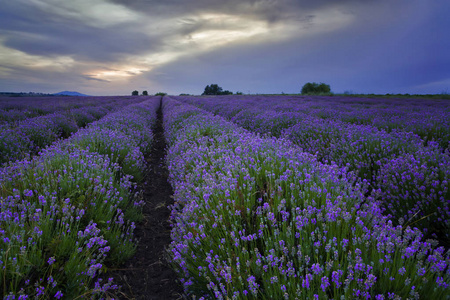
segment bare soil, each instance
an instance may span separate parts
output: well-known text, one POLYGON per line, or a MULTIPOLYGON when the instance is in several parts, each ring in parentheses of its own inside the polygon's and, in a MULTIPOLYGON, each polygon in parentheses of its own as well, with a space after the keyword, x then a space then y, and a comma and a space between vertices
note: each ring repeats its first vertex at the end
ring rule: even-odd
POLYGON ((145 205, 143 209, 144 218, 142 222, 136 225, 135 236, 139 241, 135 256, 122 266, 108 273, 108 277, 113 277, 115 283, 122 287, 115 292, 114 299, 140 300, 145 299, 183 299, 182 288, 175 273, 169 266, 166 260, 165 250, 170 243, 170 232, 171 228, 169 220, 170 211, 167 207, 173 203, 173 191, 167 180, 168 171, 164 163, 165 150, 166 146, 163 134, 161 107, 158 111, 158 119, 154 132, 154 141, 153 148, 147 159, 149 171, 145 179, 146 183, 143 187, 145 205))

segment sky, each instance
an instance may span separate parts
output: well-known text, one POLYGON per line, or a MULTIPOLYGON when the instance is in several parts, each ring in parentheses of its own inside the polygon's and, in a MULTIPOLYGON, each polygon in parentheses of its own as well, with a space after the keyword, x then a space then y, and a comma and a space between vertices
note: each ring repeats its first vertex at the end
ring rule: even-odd
POLYGON ((150 94, 165 92, 172 95, 183 93, 198 95, 202 93, 206 85, 217 84, 225 90, 247 94, 282 93, 298 93, 306 82, 325 82, 336 93, 392 93, 431 94, 450 93, 450 1, 446 0, 162 0, 15 0, 2 2, 0 6, 0 92, 36 92, 53 93, 65 90, 76 91, 91 95, 130 95, 133 90, 146 91, 150 94))

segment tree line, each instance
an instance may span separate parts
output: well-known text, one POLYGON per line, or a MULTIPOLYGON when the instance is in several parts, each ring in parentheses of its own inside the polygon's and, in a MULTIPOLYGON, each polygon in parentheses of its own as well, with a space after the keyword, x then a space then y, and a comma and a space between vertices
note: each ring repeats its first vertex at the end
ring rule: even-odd
MULTIPOLYGON (((163 92, 159 92, 154 95, 156 96, 163 96, 168 94, 163 92)), ((137 96, 139 95, 139 91, 135 90, 132 93, 133 96, 137 96)), ((147 96, 149 95, 147 91, 145 89, 142 93, 143 96, 147 96)))
MULTIPOLYGON (((323 83, 309 82, 304 84, 301 90, 301 94, 306 95, 327 95, 332 94, 331 90, 330 85, 323 83)), ((211 84, 206 86, 202 95, 231 95, 234 93, 228 90, 225 90, 217 84, 211 84)), ((140 94, 137 90, 132 91, 132 95, 137 96, 140 94)), ((155 96, 161 95, 163 96, 167 94, 160 92, 155 94, 155 96)), ((143 91, 141 95, 148 96, 148 91, 143 91)), ((242 95, 242 92, 236 92, 237 95, 242 95)), ((180 94, 183 95, 189 95, 187 94, 180 94)))

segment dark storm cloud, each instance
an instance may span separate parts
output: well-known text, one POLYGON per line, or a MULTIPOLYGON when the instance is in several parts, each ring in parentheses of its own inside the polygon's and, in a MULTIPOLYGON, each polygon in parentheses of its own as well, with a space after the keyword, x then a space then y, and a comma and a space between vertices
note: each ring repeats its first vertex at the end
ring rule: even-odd
POLYGON ((124 55, 138 55, 144 52, 155 50, 160 44, 160 39, 135 30, 136 24, 132 23, 115 25, 101 28, 90 25, 80 20, 78 21, 60 16, 56 16, 50 12, 30 6, 11 3, 7 6, 12 10, 10 14, 0 11, 0 35, 5 46, 33 55, 42 55, 46 56, 57 55, 66 55, 88 60, 99 61, 113 61, 124 55))
MULTIPOLYGON (((73 18, 74 13, 66 10, 64 14, 56 14, 46 6, 37 6, 30 3, 18 1, 9 1, 4 4, 0 14, 0 33, 4 40, 5 46, 35 55, 72 55, 85 59, 100 61, 116 60, 121 54, 133 54, 138 55, 145 52, 159 50, 164 46, 164 36, 157 34, 157 26, 153 36, 137 30, 141 24, 141 20, 131 21, 124 24, 102 28, 92 26, 82 20, 73 18)), ((334 5, 335 1, 306 1, 292 0, 278 1, 274 0, 250 1, 232 0, 228 1, 204 0, 187 1, 175 0, 162 1, 130 0, 111 0, 110 2, 133 10, 150 18, 159 16, 172 17, 181 17, 178 21, 179 27, 171 30, 170 34, 183 36, 206 29, 216 29, 221 26, 212 20, 184 17, 188 14, 197 14, 201 12, 216 12, 240 15, 270 22, 282 22, 294 17, 307 25, 313 23, 314 15, 309 14, 308 10, 315 9, 328 5, 334 5)), ((346 0, 339 3, 350 3, 356 0, 346 0)), ((234 24, 238 30, 240 24, 234 24)))
POLYGON ((103 94, 123 92, 128 95, 129 85, 148 87, 176 93, 201 93, 205 85, 216 82, 228 90, 257 93, 298 92, 302 83, 309 81, 323 81, 329 83, 334 91, 352 90, 356 92, 392 92, 425 91, 425 87, 432 87, 440 92, 450 80, 450 63, 448 30, 450 23, 446 13, 450 8, 448 0, 339 0, 169 0, 165 1, 147 0, 84 0, 70 1, 48 0, 16 0, 2 2, 0 10, 0 91, 18 86, 42 87, 58 91, 58 84, 64 85, 66 90, 76 90, 78 85, 91 94, 108 87, 103 94))
POLYGON ((446 90, 445 83, 450 84, 450 57, 447 50, 450 46, 450 39, 446 38, 446 28, 450 27, 445 11, 425 5, 413 10, 390 6, 391 10, 382 15, 367 11, 359 12, 364 18, 353 26, 343 30, 300 39, 293 39, 260 47, 254 47, 249 45, 221 48, 193 59, 161 66, 156 70, 166 75, 160 76, 149 74, 151 80, 161 82, 165 89, 175 89, 174 93, 189 93, 200 94, 207 84, 218 83, 228 90, 256 93, 297 93, 307 81, 328 82, 336 93, 348 90, 360 93, 439 93, 446 90), (172 82, 180 82, 185 89, 174 87, 172 82), (425 89, 430 85, 434 89, 425 89), (397 14, 403 12, 403 16, 397 14))
POLYGON ((141 33, 133 32, 128 32, 122 29, 114 30, 106 30, 89 28, 81 26, 73 29, 68 28, 64 29, 51 27, 42 31, 33 30, 26 33, 12 31, 8 32, 2 31, 5 46, 33 55, 66 55, 78 58, 102 62, 114 61, 125 55, 138 55, 156 48, 155 45, 158 41, 152 40, 147 36, 141 33))
MULTIPOLYGON (((137 11, 156 12, 170 16, 177 15, 181 15, 185 13, 210 12, 219 12, 252 16, 253 15, 271 21, 285 20, 285 17, 303 11, 311 10, 337 4, 349 7, 347 12, 351 12, 351 6, 355 3, 372 3, 376 0, 343 0, 339 1, 331 0, 229 0, 225 1, 221 0, 169 0, 165 1, 149 0, 109 0, 110 2, 119 4, 137 11)), ((388 0, 378 0, 378 2, 384 2, 388 0)))
MULTIPOLYGON (((342 0, 340 1, 330 0, 229 0, 225 1, 221 0, 169 0, 165 1, 145 0, 108 0, 112 3, 115 3, 136 11, 146 13, 150 15, 156 14, 171 17, 181 17, 187 15, 197 15, 203 13, 219 13, 240 16, 250 19, 265 21, 268 26, 293 20, 304 24, 302 26, 312 25, 315 15, 310 13, 324 7, 338 6, 346 13, 352 13, 351 5, 354 3, 370 3, 374 0, 342 0)), ((206 20, 200 20, 193 18, 187 18, 179 20, 184 26, 177 32, 182 35, 188 35, 194 32, 204 29, 212 29, 211 23, 206 20)), ((380 0, 377 2, 384 2, 388 0, 380 0)))

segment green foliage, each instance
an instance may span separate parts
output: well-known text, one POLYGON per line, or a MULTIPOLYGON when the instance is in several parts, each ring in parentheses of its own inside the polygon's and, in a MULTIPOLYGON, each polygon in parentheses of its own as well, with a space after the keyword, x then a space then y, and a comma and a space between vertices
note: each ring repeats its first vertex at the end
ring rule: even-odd
POLYGON ((203 91, 202 95, 229 95, 233 94, 231 91, 227 90, 224 91, 221 87, 216 84, 206 85, 204 92, 203 91))
POLYGON ((2 204, 2 213, 11 212, 21 216, 7 222, 2 221, 2 229, 8 238, 0 241, 0 261, 5 262, 0 270, 0 277, 4 280, 0 286, 0 291, 33 293, 35 289, 33 284, 38 282, 43 292, 42 299, 48 299, 58 291, 62 291, 68 299, 73 299, 78 295, 87 293, 95 275, 100 272, 107 253, 112 257, 123 255, 125 260, 132 255, 132 251, 109 247, 114 244, 133 249, 132 229, 123 219, 123 213, 118 207, 130 206, 130 191, 131 183, 125 176, 115 180, 118 167, 107 158, 101 155, 74 148, 56 153, 48 153, 36 158, 28 165, 24 164, 10 170, 10 180, 6 181, 0 193, 2 204), (19 213, 24 205, 28 208, 29 216, 19 213), (123 235, 111 233, 121 231, 123 235), (55 191, 51 196, 48 191, 55 191), (111 239, 105 240, 105 235, 111 239))
POLYGON ((88 124, 94 121, 95 119, 92 115, 85 111, 77 110, 78 111, 71 112, 71 115, 76 122, 78 127, 84 127, 88 124))
POLYGON ((147 96, 148 96, 148 92, 146 90, 142 92, 142 95, 147 96))
POLYGON ((133 96, 138 96, 139 94, 140 93, 136 90, 135 89, 132 93, 133 96))
POLYGON ((168 94, 163 92, 159 92, 154 95, 156 96, 164 96, 168 94))
POLYGON ((204 92, 203 91, 202 95, 219 95, 221 94, 223 89, 216 84, 206 85, 204 92))
POLYGON ((136 192, 136 184, 130 180, 138 180, 145 164, 141 150, 146 152, 153 137, 150 129, 156 118, 156 110, 160 101, 153 98, 149 104, 130 107, 102 120, 57 145, 45 149, 31 160, 17 161, 1 170, 0 199, 0 269, 0 295, 5 299, 79 299, 83 298, 98 299, 109 289, 116 289, 109 280, 104 285, 98 277, 106 271, 108 266, 117 266, 133 256, 137 245, 133 236, 134 222, 142 219, 142 196, 136 192))
POLYGON ((331 92, 330 86, 324 83, 320 83, 320 84, 313 82, 314 83, 307 82, 302 88, 301 93, 304 94, 330 94, 331 92))
MULTIPOLYGON (((204 295, 208 298, 232 295, 239 295, 236 299, 347 299, 375 298, 418 299, 425 294, 427 298, 446 299, 449 294, 446 286, 448 275, 445 268, 449 265, 443 248, 433 250, 431 243, 420 243, 421 233, 409 228, 395 227, 384 217, 376 203, 364 203, 364 184, 350 185, 353 176, 344 170, 319 163, 311 156, 272 140, 241 132, 231 124, 207 115, 186 118, 181 114, 177 114, 178 126, 166 126, 172 138, 166 160, 171 171, 171 180, 177 183, 173 220, 177 223, 169 250, 172 266, 190 284, 186 287, 193 296, 204 295)), ((164 116, 173 116, 167 104, 164 116)), ((167 118, 165 124, 173 124, 175 120, 167 118)))

